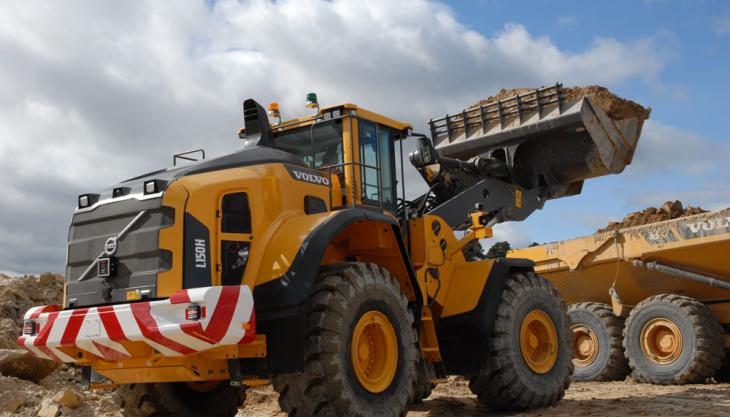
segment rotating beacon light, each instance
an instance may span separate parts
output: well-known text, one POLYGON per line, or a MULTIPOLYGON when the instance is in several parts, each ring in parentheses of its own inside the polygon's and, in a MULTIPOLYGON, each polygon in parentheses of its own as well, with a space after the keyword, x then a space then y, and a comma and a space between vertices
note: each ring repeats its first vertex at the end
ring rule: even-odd
POLYGON ((268 107, 268 113, 269 117, 275 118, 278 120, 277 123, 280 124, 281 122, 280 105, 276 102, 271 102, 268 107))
POLYGON ((317 109, 318 113, 320 109, 316 93, 312 92, 311 92, 307 94, 305 106, 308 108, 317 109))

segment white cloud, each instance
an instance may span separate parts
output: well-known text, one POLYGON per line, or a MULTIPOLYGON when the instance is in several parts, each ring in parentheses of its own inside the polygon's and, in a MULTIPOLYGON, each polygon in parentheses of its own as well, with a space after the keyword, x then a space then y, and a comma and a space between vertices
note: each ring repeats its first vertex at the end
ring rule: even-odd
POLYGON ((577 18, 573 15, 567 15, 565 16, 559 16, 558 19, 558 25, 563 28, 572 27, 577 23, 577 18))
POLYGON ((520 248, 527 247, 532 241, 519 224, 515 223, 501 223, 493 227, 494 238, 483 240, 484 247, 487 249, 496 242, 503 241, 509 241, 511 248, 520 248))
POLYGON ((715 33, 719 35, 726 35, 730 34, 730 17, 718 17, 713 20, 712 27, 715 33))
POLYGON ((676 187, 679 189, 667 190, 648 190, 644 193, 632 195, 629 199, 630 203, 638 207, 647 207, 660 205, 662 202, 669 201, 679 200, 686 206, 699 206, 706 210, 713 211, 723 209, 730 207, 730 186, 723 183, 708 181, 699 181, 689 187, 676 187))
POLYGON ((628 175, 637 176, 655 175, 657 176, 680 173, 686 176, 697 177, 710 173, 730 173, 724 157, 730 153, 730 145, 726 142, 716 142, 701 136, 695 132, 680 129, 649 119, 645 124, 632 164, 627 170, 628 175))
POLYGON ((423 130, 426 119, 459 109, 504 87, 541 85, 555 83, 617 85, 633 79, 655 80, 666 63, 658 40, 650 37, 623 42, 609 38, 596 38, 580 52, 567 52, 546 36, 533 36, 525 26, 509 24, 490 38, 464 26, 450 8, 438 2, 415 0, 394 3, 384 0, 364 1, 244 1, 222 0, 209 7, 204 1, 159 2, 150 0, 129 2, 69 0, 60 4, 41 1, 3 2, 0 6, 0 161, 0 215, 2 219, 0 269, 21 270, 62 269, 66 228, 77 193, 97 190, 127 177, 168 164, 172 153, 204 146, 213 155, 237 149, 234 132, 240 124, 240 100, 251 96, 263 102, 280 101, 285 118, 303 114, 302 101, 306 92, 317 91, 323 104, 351 101, 380 112, 414 122, 417 130, 423 130))

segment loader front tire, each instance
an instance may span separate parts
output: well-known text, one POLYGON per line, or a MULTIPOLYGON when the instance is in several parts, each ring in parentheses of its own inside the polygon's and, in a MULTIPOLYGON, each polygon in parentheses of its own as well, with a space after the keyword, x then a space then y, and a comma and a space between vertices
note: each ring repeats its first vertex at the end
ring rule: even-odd
POLYGON ((644 299, 630 312, 624 331, 624 349, 632 371, 632 377, 638 382, 664 385, 698 383, 702 383, 714 375, 716 370, 720 368, 724 354, 724 344, 722 327, 707 306, 689 297, 670 294, 661 294, 644 299))
POLYGON ((274 388, 279 394, 280 408, 291 416, 302 417, 306 416, 397 417, 405 413, 407 405, 412 401, 417 373, 416 366, 419 359, 413 314, 408 307, 408 301, 397 283, 386 270, 374 264, 364 263, 344 263, 323 268, 304 307, 306 343, 304 372, 275 375, 272 380, 274 388))
POLYGON ((429 363, 422 359, 418 362, 417 376, 414 388, 414 395, 412 400, 412 404, 420 404, 424 400, 430 396, 435 385, 432 381, 435 373, 433 364, 429 363))
POLYGON ((154 383, 121 385, 115 392, 115 400, 123 411, 123 415, 129 417, 198 417, 202 416, 219 417, 234 417, 245 400, 245 391, 243 387, 232 387, 227 380, 218 383, 154 383))
POLYGON ((574 362, 575 368, 572 378, 574 382, 623 380, 629 372, 628 364, 625 358, 622 343, 623 339, 622 334, 624 320, 614 315, 611 307, 606 304, 590 302, 584 302, 571 305, 568 309, 568 315, 572 321, 571 329, 574 335, 574 362))
POLYGON ((490 351, 488 359, 489 369, 488 374, 471 377, 469 386, 481 403, 495 410, 512 411, 529 409, 553 405, 562 398, 569 385, 572 371, 573 336, 570 327, 565 305, 550 282, 532 272, 517 272, 508 277, 497 312, 493 333, 489 340, 490 351))

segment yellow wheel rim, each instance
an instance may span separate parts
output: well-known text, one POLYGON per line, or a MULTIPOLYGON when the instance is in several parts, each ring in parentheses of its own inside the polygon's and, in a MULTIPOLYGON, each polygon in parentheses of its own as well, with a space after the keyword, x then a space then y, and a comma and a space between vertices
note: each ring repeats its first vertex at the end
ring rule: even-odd
POLYGON ((665 365, 674 362, 680 355, 683 349, 683 340, 682 335, 677 325, 669 319, 663 318, 657 318, 650 321, 642 328, 640 336, 642 350, 646 356, 653 362, 660 365, 665 365))
POLYGON ((575 355, 573 362, 576 366, 585 367, 590 366, 595 360, 598 355, 600 347, 597 335, 593 329, 583 324, 579 324, 572 327, 571 329, 574 335, 574 349, 575 355))
POLYGON ((352 335, 351 358, 354 373, 362 387, 372 393, 381 393, 389 387, 395 375, 398 362, 398 345, 395 331, 389 319, 382 313, 378 311, 369 311, 362 316, 355 327, 352 335))
POLYGON ((550 317, 544 312, 540 310, 533 310, 526 315, 522 322, 520 330, 520 347, 523 358, 531 370, 539 374, 544 374, 550 371, 557 360, 558 348, 558 341, 557 332, 554 324, 550 317))

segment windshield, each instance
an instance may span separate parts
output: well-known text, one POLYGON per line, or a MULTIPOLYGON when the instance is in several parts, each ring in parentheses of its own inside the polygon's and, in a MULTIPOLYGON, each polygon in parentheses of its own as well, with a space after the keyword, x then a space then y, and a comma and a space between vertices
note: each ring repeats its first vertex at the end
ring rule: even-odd
POLYGON ((336 120, 321 122, 313 126, 307 126, 278 133, 274 137, 274 147, 281 150, 300 156, 309 167, 318 168, 341 164, 343 163, 342 144, 342 120, 336 118, 336 120))

